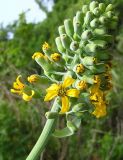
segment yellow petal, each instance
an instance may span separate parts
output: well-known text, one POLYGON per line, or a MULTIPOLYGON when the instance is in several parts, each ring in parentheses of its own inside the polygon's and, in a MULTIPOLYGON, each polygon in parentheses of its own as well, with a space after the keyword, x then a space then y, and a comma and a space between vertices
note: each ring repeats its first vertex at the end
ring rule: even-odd
POLYGON ((64 89, 65 88, 68 87, 73 84, 75 80, 71 77, 67 77, 67 79, 66 77, 62 85, 64 89))
POLYGON ((69 106, 69 101, 67 96, 63 96, 65 97, 62 97, 62 107, 60 113, 62 114, 68 112, 70 107, 69 106))
POLYGON ((66 94, 68 95, 66 96, 74 97, 78 98, 80 91, 76 89, 69 89, 70 90, 67 90, 66 94))
POLYGON ((13 83, 13 87, 16 89, 22 89, 26 86, 20 81, 20 78, 23 76, 19 75, 16 79, 16 82, 13 83))
POLYGON ((21 93, 22 95, 22 91, 18 90, 12 89, 11 90, 10 89, 11 93, 16 93, 20 95, 21 93))
POLYGON ((40 58, 44 58, 44 55, 40 52, 35 52, 32 57, 32 59, 40 58))
POLYGON ((23 92, 22 98, 26 101, 30 101, 34 95, 35 94, 34 90, 30 91, 32 92, 31 95, 27 95, 27 94, 23 92))
POLYGON ((97 117, 95 118, 99 118, 102 117, 106 115, 106 106, 104 102, 100 103, 96 103, 95 108, 95 110, 91 113, 97 117))
POLYGON ((60 86, 60 85, 57 84, 53 84, 48 88, 45 90, 48 92, 53 90, 54 91, 58 91, 58 90, 60 86))
POLYGON ((44 100, 45 101, 49 101, 53 99, 55 97, 56 97, 58 92, 56 91, 51 90, 49 91, 48 92, 45 97, 44 100))

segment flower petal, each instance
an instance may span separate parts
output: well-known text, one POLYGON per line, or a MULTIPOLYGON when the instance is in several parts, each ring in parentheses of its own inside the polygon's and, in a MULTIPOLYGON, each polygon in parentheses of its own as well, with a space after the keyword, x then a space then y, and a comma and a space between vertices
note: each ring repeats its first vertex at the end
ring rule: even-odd
POLYGON ((69 89, 70 90, 67 90, 66 94, 68 95, 66 96, 74 97, 78 98, 80 91, 76 89, 69 89))
POLYGON ((49 101, 55 97, 57 96, 58 92, 57 91, 49 90, 44 99, 44 101, 49 101))
POLYGON ((106 114, 106 106, 104 102, 100 103, 97 103, 95 106, 95 110, 91 113, 96 116, 96 118, 104 117, 106 114))
POLYGON ((67 112, 67 110, 68 112, 70 107, 69 106, 69 101, 67 96, 63 96, 65 97, 62 97, 62 107, 60 113, 62 114, 67 112))
POLYGON ((30 91, 32 92, 31 95, 27 95, 27 94, 23 92, 22 95, 23 93, 22 98, 26 101, 30 101, 34 95, 35 94, 34 90, 30 91))
POLYGON ((71 77, 66 77, 62 85, 64 88, 68 87, 74 83, 75 79, 74 79, 71 77))
POLYGON ((10 89, 11 93, 16 93, 20 95, 21 93, 22 95, 22 91, 18 90, 12 89, 11 90, 10 89))
POLYGON ((20 90, 24 88, 25 86, 20 80, 20 78, 23 76, 19 75, 16 79, 16 82, 13 83, 13 88, 16 89, 20 89, 20 90))
POLYGON ((57 84, 53 84, 48 88, 45 90, 48 92, 52 90, 53 91, 58 91, 59 87, 59 85, 57 84))

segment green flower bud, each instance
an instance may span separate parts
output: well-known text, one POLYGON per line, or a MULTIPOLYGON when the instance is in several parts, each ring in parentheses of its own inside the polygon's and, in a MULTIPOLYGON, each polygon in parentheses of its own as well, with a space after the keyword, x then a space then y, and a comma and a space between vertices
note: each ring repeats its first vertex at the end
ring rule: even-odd
POLYGON ((87 30, 83 32, 81 36, 81 37, 83 40, 87 40, 91 38, 92 36, 92 34, 90 30, 87 30))
POLYGON ((57 48, 60 53, 64 53, 65 51, 65 50, 62 44, 60 36, 59 38, 58 36, 55 40, 57 48))
POLYGON ((84 105, 83 103, 78 103, 80 104, 75 105, 72 109, 73 112, 77 112, 81 111, 84 105))
POLYGON ((96 58, 89 56, 87 56, 83 58, 82 61, 83 65, 88 66, 92 65, 96 63, 96 58))
POLYGON ((58 29, 60 35, 65 34, 66 34, 65 30, 65 26, 63 25, 61 26, 59 26, 58 29))
POLYGON ((46 116, 47 119, 53 119, 58 117, 58 112, 46 112, 45 116, 46 116))
POLYGON ((74 133, 77 129, 77 128, 73 122, 71 121, 67 121, 67 126, 71 131, 72 132, 74 133))
POLYGON ((79 47, 79 45, 77 41, 73 41, 72 43, 71 41, 70 48, 72 51, 76 51, 79 47))
POLYGON ((71 20, 70 19, 66 19, 64 22, 65 29, 66 33, 69 37, 72 37, 74 33, 73 25, 71 20))
POLYGON ((83 5, 82 10, 83 13, 86 13, 89 9, 88 10, 88 5, 83 5))
POLYGON ((98 6, 98 2, 94 1, 92 2, 91 2, 89 6, 90 10, 91 11, 92 11, 98 6))
POLYGON ((105 24, 107 22, 107 18, 105 16, 101 16, 99 19, 99 21, 101 24, 105 24))
POLYGON ((100 15, 100 11, 98 7, 96 7, 92 12, 95 14, 93 15, 99 16, 100 15))
POLYGON ((85 51, 88 52, 94 52, 92 53, 96 52, 99 47, 95 44, 91 43, 92 44, 87 44, 85 47, 85 51))
POLYGON ((104 12, 106 7, 104 3, 99 3, 99 8, 101 12, 104 12))
POLYGON ((84 21, 85 24, 89 24, 93 18, 93 16, 92 12, 88 11, 85 16, 84 21))
POLYGON ((109 11, 113 10, 113 6, 114 5, 110 4, 106 7, 106 12, 109 11))
POLYGON ((113 16, 113 12, 112 11, 108 11, 106 14, 106 15, 108 18, 112 18, 113 16))
POLYGON ((93 29, 94 28, 98 27, 99 23, 99 20, 97 18, 93 19, 90 23, 90 25, 93 29))
POLYGON ((69 37, 65 34, 63 34, 59 37, 61 37, 61 41, 63 46, 65 49, 69 49, 70 47, 70 41, 69 37))
POLYGON ((76 21, 77 22, 74 22, 73 26, 74 24, 74 32, 78 35, 80 35, 82 31, 82 27, 81 23, 76 21))
POLYGON ((99 29, 97 28, 93 31, 94 35, 98 36, 103 35, 107 34, 106 33, 106 30, 103 28, 99 29))
POLYGON ((83 18, 84 16, 82 12, 81 11, 77 11, 76 16, 76 21, 82 22, 81 23, 82 25, 83 22, 83 18))
POLYGON ((98 46, 102 48, 105 48, 107 43, 106 41, 102 40, 95 40, 91 43, 93 43, 98 46))

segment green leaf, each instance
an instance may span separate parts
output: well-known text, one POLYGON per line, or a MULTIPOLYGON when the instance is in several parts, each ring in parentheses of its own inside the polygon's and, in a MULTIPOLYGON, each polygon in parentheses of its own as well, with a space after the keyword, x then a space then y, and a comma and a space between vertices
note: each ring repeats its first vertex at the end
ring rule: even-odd
MULTIPOLYGON (((53 136, 58 137, 56 138, 61 138, 70 136, 74 134, 76 130, 74 129, 73 131, 73 129, 69 127, 66 127, 60 130, 56 129, 54 133, 53 132, 53 136)), ((75 127, 76 125, 77 130, 79 128, 81 123, 81 119, 79 118, 74 118, 72 121, 72 125, 73 123, 75 127)))

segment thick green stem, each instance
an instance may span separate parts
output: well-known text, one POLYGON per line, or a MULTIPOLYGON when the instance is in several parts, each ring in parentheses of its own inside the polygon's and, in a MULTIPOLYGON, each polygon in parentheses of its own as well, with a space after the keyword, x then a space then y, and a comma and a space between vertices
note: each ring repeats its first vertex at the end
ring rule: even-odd
MULTIPOLYGON (((40 136, 38 140, 30 153, 26 159, 27 160, 37 160, 37 159, 39 156, 43 151, 48 141, 51 136, 53 131, 54 131, 54 129, 56 122, 57 118, 53 118, 55 119, 48 119, 40 136)), ((58 112, 58 108, 59 110, 57 99, 56 99, 51 110, 52 112, 54 111, 58 112)))

